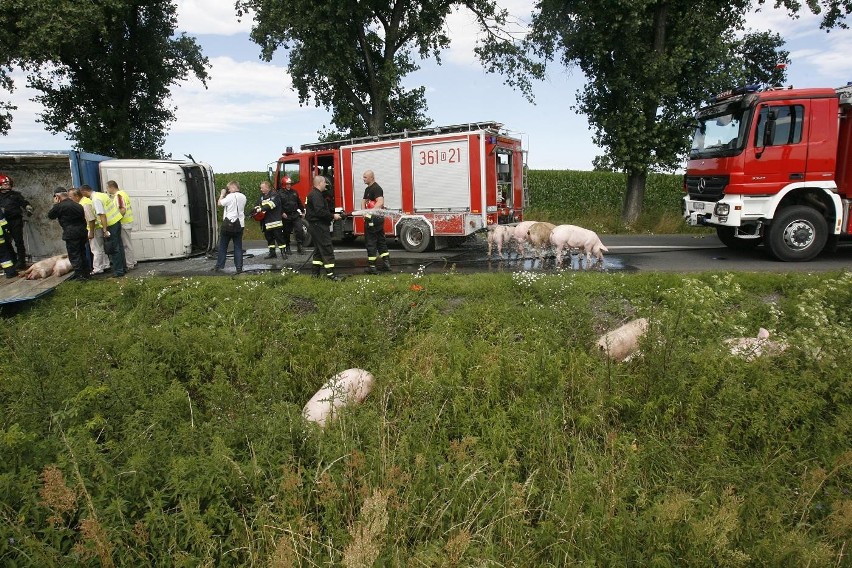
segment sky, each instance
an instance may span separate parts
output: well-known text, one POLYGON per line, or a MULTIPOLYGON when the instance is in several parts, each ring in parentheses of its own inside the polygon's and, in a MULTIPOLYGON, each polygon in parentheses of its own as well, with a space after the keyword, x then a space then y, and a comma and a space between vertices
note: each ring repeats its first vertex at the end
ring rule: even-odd
MULTIPOLYGON (((171 104, 177 107, 176 120, 170 127, 164 150, 177 159, 191 153, 196 160, 210 163, 216 172, 263 171, 289 146, 296 147, 317 140, 317 132, 329 124, 330 113, 321 107, 300 106, 286 71, 286 53, 279 51, 270 63, 260 60, 260 47, 249 40, 251 20, 237 21, 231 0, 178 0, 178 29, 196 38, 212 66, 207 88, 194 78, 173 87, 171 104)), ((499 121, 510 134, 521 139, 528 153, 527 162, 531 169, 591 170, 594 157, 602 153, 595 145, 587 120, 571 109, 584 82, 583 72, 556 64, 550 65, 547 80, 533 84, 535 103, 530 103, 519 92, 503 84, 502 76, 485 73, 473 54, 477 29, 471 18, 460 11, 451 15, 447 22, 453 44, 442 56, 442 66, 428 60, 403 83, 408 87, 426 85, 427 114, 436 126, 483 121, 499 121)), ((769 29, 782 34, 792 62, 788 69, 788 84, 797 87, 838 87, 852 80, 852 30, 835 30, 829 33, 819 29, 818 18, 810 14, 791 20, 785 12, 767 8, 749 16, 749 27, 757 31, 769 29)), ((12 130, 0 140, 0 150, 61 150, 73 148, 73 143, 61 135, 48 134, 37 120, 42 107, 31 100, 37 93, 26 88, 23 73, 13 72, 16 88, 11 97, 18 110, 13 113, 12 130)), ((535 0, 503 0, 499 2, 514 15, 520 30, 527 21, 535 0)))

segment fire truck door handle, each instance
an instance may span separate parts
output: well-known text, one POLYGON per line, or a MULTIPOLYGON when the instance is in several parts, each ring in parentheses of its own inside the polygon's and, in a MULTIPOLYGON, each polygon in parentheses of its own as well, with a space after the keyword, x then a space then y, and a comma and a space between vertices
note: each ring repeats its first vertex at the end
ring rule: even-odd
POLYGON ((805 177, 803 173, 791 173, 789 176, 789 180, 794 181, 799 181, 804 180, 804 176, 805 177))

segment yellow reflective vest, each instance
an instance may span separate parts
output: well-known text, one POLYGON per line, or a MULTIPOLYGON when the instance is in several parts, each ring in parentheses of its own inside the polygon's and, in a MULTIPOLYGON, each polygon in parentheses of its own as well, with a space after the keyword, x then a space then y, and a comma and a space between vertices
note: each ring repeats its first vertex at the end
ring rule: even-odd
MULTIPOLYGON (((94 212, 94 207, 91 198, 81 195, 80 199, 79 204, 85 208, 90 205, 92 214, 94 214, 94 218, 95 228, 100 228, 100 221, 98 216, 94 212)), ((88 218, 87 220, 87 229, 88 227, 88 218)))
POLYGON ((124 225, 132 223, 134 219, 131 205, 131 201, 128 194, 123 190, 118 190, 116 193, 121 196, 124 204, 125 210, 124 216, 121 219, 122 224, 124 225))
POLYGON ((101 192, 92 192, 92 198, 100 200, 103 203, 107 220, 107 227, 112 226, 117 223, 121 222, 122 216, 114 200, 107 193, 101 192))

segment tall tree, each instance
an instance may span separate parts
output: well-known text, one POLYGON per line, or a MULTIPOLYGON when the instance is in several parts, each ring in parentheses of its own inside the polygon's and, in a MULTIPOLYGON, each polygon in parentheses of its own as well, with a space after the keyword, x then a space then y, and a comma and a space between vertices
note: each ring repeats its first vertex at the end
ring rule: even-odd
POLYGON ((25 0, 2 0, 3 5, 17 14, 15 31, 20 39, 19 59, 30 72, 28 84, 42 93, 35 99, 45 104, 41 119, 49 131, 67 133, 83 150, 122 157, 152 158, 161 156, 168 124, 174 120, 174 108, 168 106, 169 87, 192 74, 206 82, 208 63, 194 39, 183 34, 175 37, 177 18, 173 0, 105 0, 83 4, 69 0, 32 3, 25 0))
POLYGON ((240 16, 252 14, 255 21, 251 38, 262 47, 262 56, 268 61, 278 48, 289 50, 288 70, 302 105, 311 101, 332 111, 332 123, 343 136, 372 135, 429 125, 424 88, 404 89, 401 79, 419 69, 413 56, 434 57, 440 64, 440 52, 451 43, 445 25, 446 18, 452 9, 465 8, 475 14, 485 35, 476 52, 483 58, 496 54, 513 53, 513 64, 506 76, 507 83, 518 87, 528 96, 531 92, 530 76, 542 75, 542 67, 536 65, 520 50, 520 46, 506 30, 507 12, 499 8, 494 0, 424 0, 418 3, 407 0, 329 0, 322 2, 307 0, 237 0, 236 5, 240 16))

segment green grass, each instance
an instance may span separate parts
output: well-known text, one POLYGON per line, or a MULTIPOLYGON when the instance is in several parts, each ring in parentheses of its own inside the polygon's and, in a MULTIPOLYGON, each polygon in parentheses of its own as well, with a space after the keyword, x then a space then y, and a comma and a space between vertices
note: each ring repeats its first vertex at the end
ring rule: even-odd
POLYGON ((151 278, 63 285, 51 295, 4 317, 0 337, 5 348, 0 372, 0 562, 5 566, 113 565, 404 566, 840 566, 847 565, 852 526, 852 335, 852 274, 733 275, 599 274, 567 272, 560 274, 400 275, 332 283, 288 274, 238 278, 151 278), (366 368, 377 377, 377 387, 363 405, 347 410, 323 431, 301 419, 301 407, 331 375, 349 367, 366 368), (652 318, 640 357, 621 365, 603 360, 591 349, 598 335, 634 317, 652 318), (722 342, 727 337, 754 336, 761 325, 790 345, 782 354, 747 362, 730 357, 722 342))

